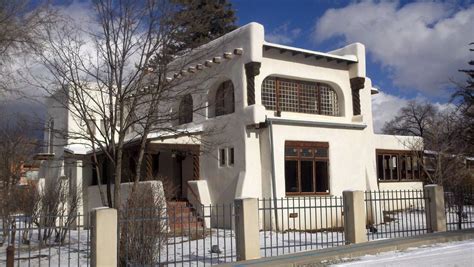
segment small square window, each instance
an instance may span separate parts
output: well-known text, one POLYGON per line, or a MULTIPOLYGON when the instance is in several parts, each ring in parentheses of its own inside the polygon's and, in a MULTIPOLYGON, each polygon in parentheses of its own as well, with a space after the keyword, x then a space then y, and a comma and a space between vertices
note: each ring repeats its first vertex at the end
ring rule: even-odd
POLYGON ((230 148, 229 149, 229 165, 234 165, 234 148, 232 147, 230 148))
POLYGON ((220 150, 219 148, 219 166, 221 167, 226 165, 226 150, 225 148, 221 148, 220 150))

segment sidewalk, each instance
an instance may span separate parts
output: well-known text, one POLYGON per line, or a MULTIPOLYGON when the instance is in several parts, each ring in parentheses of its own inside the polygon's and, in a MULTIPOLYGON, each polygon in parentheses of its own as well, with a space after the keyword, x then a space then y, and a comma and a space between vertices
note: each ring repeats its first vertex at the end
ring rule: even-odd
POLYGON ((325 266, 324 262, 330 262, 340 260, 344 258, 350 258, 363 256, 369 254, 399 250, 404 250, 411 247, 418 247, 424 245, 431 245, 431 244, 474 239, 474 229, 466 229, 466 230, 446 232, 442 232, 402 238, 373 241, 359 244, 348 245, 325 249, 315 250, 290 254, 274 257, 263 258, 256 260, 237 262, 229 264, 219 265, 220 266, 267 266, 271 265, 272 267, 295 266, 307 265, 318 266, 325 266))

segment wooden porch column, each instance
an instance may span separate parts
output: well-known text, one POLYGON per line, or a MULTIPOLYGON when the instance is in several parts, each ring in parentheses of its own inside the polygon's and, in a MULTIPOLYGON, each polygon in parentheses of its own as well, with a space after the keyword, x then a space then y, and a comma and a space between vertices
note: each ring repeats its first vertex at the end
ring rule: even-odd
POLYGON ((199 154, 197 153, 193 153, 193 180, 199 180, 200 176, 199 174, 200 170, 199 164, 200 164, 199 158, 199 154))
POLYGON ((146 153, 145 156, 145 165, 146 163, 145 169, 146 173, 145 176, 145 180, 153 180, 153 168, 152 155, 150 153, 146 153))

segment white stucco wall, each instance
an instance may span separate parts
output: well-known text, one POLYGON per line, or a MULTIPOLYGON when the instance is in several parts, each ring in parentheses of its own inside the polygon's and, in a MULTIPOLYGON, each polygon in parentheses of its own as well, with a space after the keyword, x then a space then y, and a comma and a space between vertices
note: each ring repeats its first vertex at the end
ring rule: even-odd
MULTIPOLYGON (((193 115, 193 123, 177 126, 178 129, 202 129, 201 140, 196 143, 201 145, 200 170, 200 180, 206 180, 211 203, 232 203, 236 197, 285 197, 284 156, 284 141, 313 141, 329 143, 330 195, 341 195, 343 190, 375 190, 393 185, 378 183, 376 177, 376 164, 375 149, 409 150, 404 144, 407 138, 374 134, 373 129, 371 99, 372 82, 366 75, 365 47, 361 44, 357 43, 329 52, 335 55, 358 59, 356 63, 348 64, 334 60, 330 62, 290 52, 281 53, 275 49, 263 50, 265 32, 261 24, 251 23, 196 50, 190 57, 198 58, 198 61, 190 63, 191 67, 220 56, 221 61, 194 73, 187 73, 178 91, 189 86, 195 108, 204 107, 193 115), (264 79, 271 75, 301 80, 327 83, 333 87, 338 96, 340 115, 336 117, 287 112, 282 112, 280 117, 276 117, 274 111, 266 110, 261 103, 261 85, 264 79), (213 101, 215 91, 220 84, 228 80, 232 81, 234 87, 235 113, 215 117, 213 101), (260 74, 255 77, 255 105, 248 106, 247 101, 245 64, 251 62, 261 62, 260 74), (364 89, 360 89, 361 115, 353 116, 352 97, 350 78, 365 77, 364 89), (256 129, 255 124, 265 123, 267 119, 280 119, 304 122, 331 123, 331 126, 314 125, 310 123, 303 125, 286 125, 282 123, 273 123, 273 147, 270 146, 269 125, 256 129), (219 148, 234 148, 234 165, 219 166, 219 148), (276 193, 272 193, 272 151, 275 158, 275 167, 276 193), (233 54, 229 59, 223 58, 223 53, 232 52, 236 49, 242 49, 242 55, 233 54)), ((160 155, 160 173, 171 178, 173 165, 170 161, 171 156, 160 155)), ((85 128, 69 115, 66 124, 71 131, 85 128)), ((177 111, 178 103, 172 103, 162 106, 163 110, 177 111)), ((398 183, 392 187, 400 186, 404 188, 419 187, 414 183, 398 183)), ((184 180, 188 180, 193 171, 186 169, 183 173, 184 180)), ((152 133, 157 139, 151 142, 164 142, 159 140, 160 133, 152 133)), ((165 139, 167 143, 181 142, 177 139, 165 139)), ((86 180, 90 182, 90 172, 84 171, 89 176, 86 180)), ((176 66, 183 68, 178 60, 176 66)))

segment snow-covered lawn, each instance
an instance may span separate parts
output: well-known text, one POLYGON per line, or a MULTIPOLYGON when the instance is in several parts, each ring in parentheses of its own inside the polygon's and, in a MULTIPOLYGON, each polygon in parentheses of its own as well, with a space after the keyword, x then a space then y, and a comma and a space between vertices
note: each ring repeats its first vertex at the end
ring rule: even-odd
MULTIPOLYGON (((29 232, 30 243, 18 245, 22 240, 23 231, 17 229, 15 241, 15 266, 19 265, 20 266, 89 266, 90 245, 88 241, 90 237, 88 230, 73 230, 69 231, 62 245, 54 241, 54 236, 47 240, 45 245, 40 246, 38 240, 38 230, 34 230, 29 232)), ((6 264, 6 253, 7 243, 0 247, 0 266, 6 264)))
POLYGON ((334 266, 402 266, 407 267, 411 266, 415 267, 432 266, 454 266, 463 267, 474 266, 474 240, 469 240, 465 241, 436 244, 431 246, 423 246, 415 248, 410 248, 404 251, 398 251, 382 253, 375 255, 368 255, 354 259, 346 259, 349 261, 333 265, 334 266))
MULTIPOLYGON (((393 238, 418 235, 427 233, 426 214, 424 210, 407 209, 407 210, 396 212, 389 214, 391 220, 390 222, 373 225, 377 230, 377 232, 369 232, 368 236, 370 240, 374 240, 386 238, 393 238)), ((464 206, 462 229, 474 227, 474 206, 464 206)), ((448 212, 447 214, 448 230, 457 230, 457 218, 453 212, 448 212)))
POLYGON ((317 232, 295 231, 288 231, 283 233, 270 231, 260 231, 260 237, 261 257, 267 257, 274 256, 298 252, 308 250, 320 249, 337 246, 345 244, 343 232, 329 231, 317 232))

